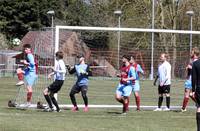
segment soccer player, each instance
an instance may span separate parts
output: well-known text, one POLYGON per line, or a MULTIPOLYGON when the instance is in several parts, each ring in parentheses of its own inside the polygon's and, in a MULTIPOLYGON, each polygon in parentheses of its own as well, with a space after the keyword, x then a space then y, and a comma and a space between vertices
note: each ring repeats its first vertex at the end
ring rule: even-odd
MULTIPOLYGON (((200 131, 200 59, 196 60, 194 63, 193 61, 192 68, 192 77, 191 75, 192 81, 192 94, 193 98, 195 98, 197 110, 196 113, 196 117, 197 127, 197 131, 200 131)), ((195 54, 199 57, 199 53, 195 54)), ((197 48, 196 49, 197 51, 195 52, 199 52, 197 48)))
POLYGON ((55 105, 57 113, 58 112, 60 112, 60 109, 56 99, 55 100, 54 94, 58 92, 61 88, 64 82, 65 78, 66 71, 65 64, 63 60, 63 52, 59 51, 57 52, 56 53, 56 63, 54 68, 52 68, 53 70, 53 72, 48 75, 48 79, 49 78, 54 75, 54 79, 55 79, 53 83, 48 86, 43 92, 45 98, 49 106, 50 107, 44 110, 46 111, 50 111, 48 112, 54 111, 54 109, 52 105, 52 103, 55 105))
POLYGON ((120 75, 121 79, 119 84, 116 90, 116 92, 115 99, 119 102, 123 104, 123 107, 122 114, 126 114, 128 110, 128 100, 131 94, 133 88, 133 84, 135 84, 136 75, 134 67, 130 65, 129 60, 130 62, 130 57, 125 55, 124 55, 122 59, 123 65, 120 70, 120 75))
POLYGON ((187 80, 185 82, 185 89, 183 102, 181 112, 185 112, 186 111, 186 107, 188 103, 189 99, 190 96, 194 101, 194 99, 191 94, 192 87, 191 76, 192 70, 192 66, 193 62, 197 60, 198 59, 199 51, 197 48, 193 48, 190 55, 191 57, 191 62, 187 65, 186 69, 187 73, 187 80))
POLYGON ((26 58, 23 62, 24 66, 25 64, 24 75, 25 79, 25 83, 27 90, 27 102, 26 107, 30 106, 32 97, 32 88, 34 84, 37 77, 36 73, 36 69, 34 57, 31 51, 31 46, 30 44, 27 44, 23 45, 24 52, 26 56, 25 58, 26 58))
POLYGON ((139 77, 140 74, 144 74, 144 72, 140 65, 137 63, 136 62, 133 56, 131 56, 130 64, 135 68, 136 74, 135 84, 133 86, 133 90, 132 90, 134 93, 136 103, 137 109, 135 110, 140 111, 140 97, 139 92, 140 90, 139 77))
POLYGON ((159 95, 158 102, 158 107, 153 111, 162 111, 161 105, 162 105, 163 99, 164 94, 166 97, 166 106, 167 106, 163 111, 170 111, 170 93, 171 77, 171 66, 169 62, 167 61, 168 55, 166 53, 162 53, 160 56, 160 61, 161 63, 158 68, 158 74, 154 82, 154 85, 156 85, 157 78, 158 80, 159 78, 158 94, 159 95))
POLYGON ((81 92, 82 96, 85 106, 83 110, 85 112, 89 111, 88 110, 88 99, 87 95, 88 87, 88 76, 92 75, 91 74, 91 70, 90 72, 89 64, 88 66, 85 62, 85 59, 83 55, 80 55, 76 57, 79 59, 79 64, 74 65, 74 67, 70 68, 72 67, 67 66, 68 70, 70 74, 76 73, 77 79, 76 83, 73 86, 71 90, 69 96, 70 94, 70 98, 73 105, 72 111, 74 112, 79 110, 79 108, 78 108, 75 96, 75 94, 81 92))

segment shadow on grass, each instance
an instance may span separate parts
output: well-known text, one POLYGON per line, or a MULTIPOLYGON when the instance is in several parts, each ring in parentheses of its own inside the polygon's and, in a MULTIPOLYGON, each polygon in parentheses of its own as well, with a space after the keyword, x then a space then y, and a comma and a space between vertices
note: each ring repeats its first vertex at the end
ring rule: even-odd
POLYGON ((113 111, 110 111, 106 113, 110 114, 123 114, 121 112, 113 111))

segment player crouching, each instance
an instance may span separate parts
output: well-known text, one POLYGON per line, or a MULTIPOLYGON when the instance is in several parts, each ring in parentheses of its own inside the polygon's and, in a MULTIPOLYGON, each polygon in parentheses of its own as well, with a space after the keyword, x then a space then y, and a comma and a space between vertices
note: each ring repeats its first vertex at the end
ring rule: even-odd
POLYGON ((119 84, 116 90, 116 92, 115 99, 119 102, 123 104, 123 109, 122 114, 126 114, 128 110, 128 98, 130 97, 132 90, 134 82, 136 78, 136 76, 134 67, 130 65, 129 60, 130 62, 130 57, 125 55, 124 55, 122 59, 123 65, 120 70, 120 75, 121 79, 119 84))
POLYGON ((70 96, 71 101, 73 105, 72 111, 75 112, 79 110, 79 108, 78 108, 76 100, 75 95, 76 94, 80 92, 81 92, 81 93, 85 106, 83 110, 84 112, 88 112, 88 99, 87 95, 88 87, 88 81, 89 83, 88 77, 92 75, 91 70, 90 72, 89 64, 88 66, 85 62, 85 58, 84 55, 80 55, 76 57, 79 59, 79 63, 75 65, 71 68, 70 66, 67 67, 70 74, 72 74, 76 73, 77 79, 76 83, 75 83, 71 89, 69 96, 70 96))

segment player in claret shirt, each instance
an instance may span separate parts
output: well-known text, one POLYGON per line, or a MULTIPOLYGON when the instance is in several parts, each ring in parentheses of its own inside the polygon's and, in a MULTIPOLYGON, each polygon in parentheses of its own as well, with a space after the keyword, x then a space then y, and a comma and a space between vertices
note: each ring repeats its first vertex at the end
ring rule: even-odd
POLYGON ((187 78, 185 82, 185 89, 183 102, 181 110, 181 112, 185 112, 186 110, 187 105, 189 101, 189 97, 195 101, 195 98, 193 98, 191 92, 192 94, 192 85, 191 78, 192 70, 192 66, 193 62, 194 62, 199 59, 198 58, 199 50, 197 48, 193 48, 190 55, 191 57, 191 62, 187 65, 186 69, 187 73, 187 78))
POLYGON ((140 65, 137 63, 136 62, 133 56, 131 56, 130 64, 135 68, 136 73, 136 77, 135 84, 133 86, 133 90, 132 90, 134 94, 137 108, 137 109, 135 110, 140 111, 140 94, 139 96, 140 86, 139 81, 140 77, 139 79, 140 74, 144 74, 144 72, 140 65))
POLYGON ((27 100, 26 107, 29 107, 31 104, 32 94, 32 90, 33 86, 35 83, 37 77, 36 72, 36 66, 34 57, 31 50, 31 45, 29 44, 25 44, 24 46, 23 44, 23 49, 26 57, 24 58, 26 58, 23 62, 23 63, 25 66, 25 68, 23 72, 24 72, 25 79, 25 83, 27 90, 27 100))
POLYGON ((123 104, 123 109, 122 113, 125 114, 127 113, 128 109, 128 98, 130 97, 134 83, 135 83, 136 75, 134 67, 130 65, 129 60, 130 62, 130 56, 128 56, 124 55, 122 59, 123 65, 120 70, 120 77, 121 77, 119 85, 117 86, 115 98, 117 101, 123 104))

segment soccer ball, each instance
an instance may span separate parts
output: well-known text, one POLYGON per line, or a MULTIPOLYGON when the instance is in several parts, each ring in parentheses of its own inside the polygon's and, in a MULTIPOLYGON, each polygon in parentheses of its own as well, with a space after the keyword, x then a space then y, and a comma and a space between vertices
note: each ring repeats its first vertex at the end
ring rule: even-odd
POLYGON ((17 38, 15 38, 14 40, 13 38, 12 44, 15 46, 17 46, 21 44, 21 40, 17 38))

